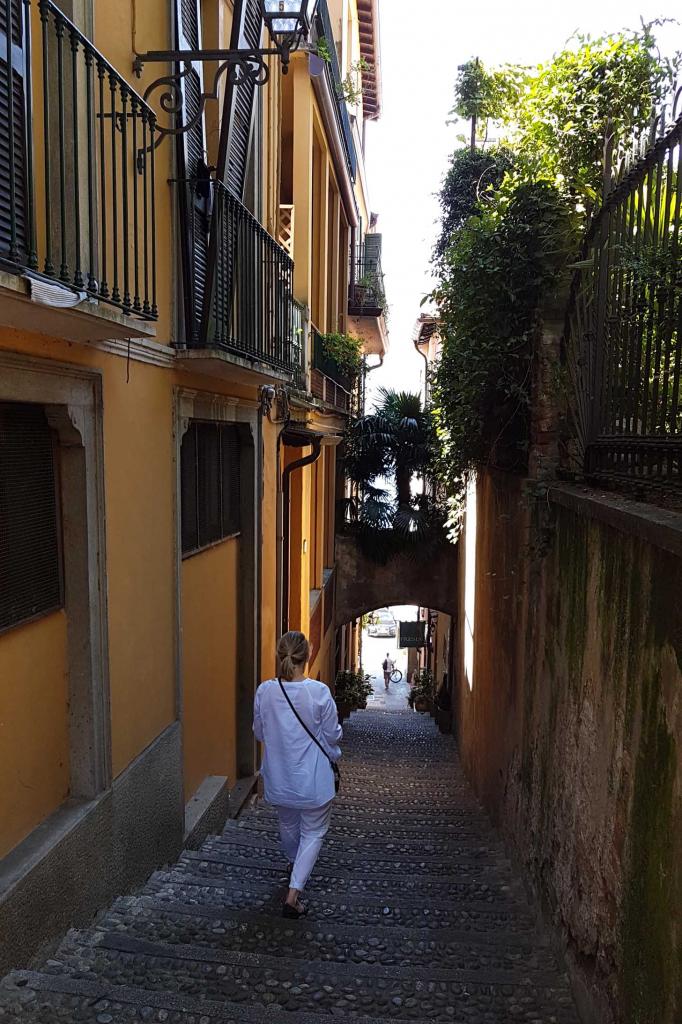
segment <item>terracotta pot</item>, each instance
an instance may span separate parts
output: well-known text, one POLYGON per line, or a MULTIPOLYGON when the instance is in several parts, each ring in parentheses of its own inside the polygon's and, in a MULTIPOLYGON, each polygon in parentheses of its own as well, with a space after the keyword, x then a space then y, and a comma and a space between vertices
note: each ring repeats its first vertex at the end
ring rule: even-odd
POLYGON ((431 711, 431 704, 430 700, 426 697, 417 697, 415 700, 415 709, 420 713, 425 713, 431 711))
POLYGON ((339 722, 341 723, 349 717, 353 709, 349 703, 341 702, 337 702, 337 711, 339 722))

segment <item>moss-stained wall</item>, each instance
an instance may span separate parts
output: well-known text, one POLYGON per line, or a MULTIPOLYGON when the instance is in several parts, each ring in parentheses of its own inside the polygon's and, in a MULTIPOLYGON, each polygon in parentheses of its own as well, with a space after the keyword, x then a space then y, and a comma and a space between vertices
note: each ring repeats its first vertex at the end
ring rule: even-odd
POLYGON ((678 1024, 682 1015, 682 560, 638 536, 607 524, 587 502, 571 507, 529 499, 520 480, 485 474, 478 485, 477 594, 473 691, 461 682, 458 721, 463 760, 477 788, 527 868, 551 920, 563 936, 579 1003, 586 1018, 605 1024, 678 1024))

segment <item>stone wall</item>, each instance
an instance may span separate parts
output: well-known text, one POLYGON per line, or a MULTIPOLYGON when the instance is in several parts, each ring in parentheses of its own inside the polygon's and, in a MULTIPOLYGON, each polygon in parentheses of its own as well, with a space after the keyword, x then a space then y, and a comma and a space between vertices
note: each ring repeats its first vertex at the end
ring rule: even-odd
POLYGON ((562 938, 583 1019, 600 1024, 673 1024, 682 1020, 682 528, 678 517, 576 488, 554 487, 543 497, 534 496, 521 479, 484 474, 479 478, 473 688, 465 679, 460 649, 457 726, 464 765, 476 788, 526 871, 558 933, 562 938))

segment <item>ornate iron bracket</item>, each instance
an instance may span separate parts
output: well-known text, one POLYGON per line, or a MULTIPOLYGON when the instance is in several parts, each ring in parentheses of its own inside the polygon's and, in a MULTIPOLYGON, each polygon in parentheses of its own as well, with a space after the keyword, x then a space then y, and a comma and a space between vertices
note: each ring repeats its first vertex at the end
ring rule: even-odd
POLYGON ((156 128, 157 135, 155 143, 157 147, 164 137, 185 134, 201 121, 207 100, 218 100, 220 80, 225 76, 231 85, 238 86, 250 81, 257 86, 266 85, 271 73, 265 57, 277 55, 281 58, 283 74, 287 74, 290 56, 290 48, 284 44, 280 47, 261 49, 227 50, 185 50, 153 51, 137 54, 133 63, 133 73, 140 79, 146 63, 167 63, 178 66, 178 70, 154 80, 144 92, 144 100, 148 103, 152 94, 164 89, 159 98, 159 104, 164 113, 173 118, 173 127, 157 123, 156 128), (214 74, 211 88, 200 93, 196 111, 186 123, 177 124, 183 108, 182 82, 192 71, 192 64, 196 63, 217 62, 218 66, 214 74))

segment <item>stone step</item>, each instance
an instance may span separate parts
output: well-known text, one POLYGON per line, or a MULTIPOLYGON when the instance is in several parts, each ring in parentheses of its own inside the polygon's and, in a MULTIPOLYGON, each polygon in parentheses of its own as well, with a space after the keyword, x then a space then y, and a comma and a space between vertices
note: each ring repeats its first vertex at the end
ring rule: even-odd
MULTIPOLYGON (((529 905, 510 899, 493 901, 439 900, 430 905, 419 899, 415 900, 394 895, 381 898, 375 896, 318 892, 314 895, 310 892, 308 920, 312 922, 333 921, 343 924, 371 927, 377 924, 392 925, 414 928, 465 928, 471 925, 485 926, 490 929, 505 928, 514 931, 527 931, 535 927, 535 918, 529 905)), ((226 909, 247 910, 279 916, 287 884, 255 882, 249 879, 241 883, 169 871, 155 873, 147 883, 144 893, 161 899, 226 909)))
MULTIPOLYGON (((476 870, 468 877, 463 874, 442 876, 426 875, 418 865, 413 865, 413 873, 402 876, 397 875, 388 877, 371 876, 362 872, 314 872, 308 884, 306 891, 311 901, 323 894, 336 894, 340 899, 349 896, 366 896, 374 898, 412 900, 420 903, 443 900, 476 902, 521 901, 525 899, 525 892, 519 880, 511 877, 505 878, 499 874, 483 876, 476 870)), ((283 864, 268 868, 256 862, 245 866, 235 864, 217 854, 186 851, 175 866, 174 873, 179 876, 186 874, 215 881, 219 884, 263 881, 267 884, 282 878, 283 864)))
MULTIPOLYGON (((423 845, 425 841, 430 844, 455 851, 488 851, 489 855, 506 857, 504 845, 493 833, 480 834, 475 830, 453 830, 435 836, 431 834, 412 830, 384 829, 365 827, 361 821, 351 828, 337 823, 332 815, 332 825, 325 839, 325 846, 332 844, 344 845, 351 844, 354 849, 357 844, 388 849, 397 848, 408 844, 412 847, 423 845)), ((279 829, 275 816, 266 819, 250 815, 237 822, 237 827, 245 833, 274 839, 279 829)))
MULTIPOLYGON (((506 876, 512 870, 509 862, 503 857, 475 856, 470 850, 460 855, 449 855, 445 849, 436 855, 431 848, 414 843, 406 850, 398 850, 394 845, 389 849, 368 845, 355 844, 351 850, 342 842, 327 840, 315 868, 321 873, 331 870, 335 873, 360 873, 364 875, 395 876, 415 870, 438 876, 463 872, 485 874, 496 872, 506 876)), ((199 852, 225 858, 234 864, 268 867, 281 872, 285 859, 279 844, 274 838, 244 834, 234 830, 219 837, 209 837, 202 845, 199 852)))
POLYGON ((413 930, 375 926, 370 935, 365 927, 339 926, 332 921, 321 926, 253 915, 249 912, 220 911, 178 903, 163 903, 149 898, 129 897, 118 900, 112 910, 98 918, 97 928, 101 931, 117 931, 148 940, 184 945, 195 945, 237 951, 289 956, 308 961, 346 962, 454 969, 476 969, 488 967, 498 970, 555 970, 557 965, 552 951, 540 935, 506 932, 413 930))
POLYGON ((355 1012, 375 1017, 449 1019, 463 1007, 475 1006, 484 1020, 484 1013, 514 1013, 514 1007, 542 1010, 550 999, 555 1006, 570 998, 566 978, 557 972, 470 970, 417 969, 413 967, 331 963, 304 964, 293 958, 149 942, 124 935, 108 932, 91 945, 78 945, 79 935, 72 935, 45 968, 47 974, 94 977, 114 987, 129 986, 214 1001, 238 1003, 246 1002, 275 1010, 333 1015, 355 1012))
MULTIPOLYGON (((392 842, 402 839, 434 838, 443 840, 450 839, 454 842, 461 840, 468 840, 480 844, 482 839, 489 843, 496 842, 495 837, 489 825, 480 823, 434 825, 424 819, 420 819, 419 823, 414 825, 401 823, 400 826, 387 823, 386 818, 381 816, 357 815, 350 818, 332 814, 329 836, 345 836, 362 839, 375 838, 381 841, 392 842)), ((278 826, 274 813, 249 814, 242 827, 254 830, 264 830, 273 834, 278 826)), ((497 840, 501 849, 502 844, 497 840)))
MULTIPOLYGON (((509 863, 502 843, 494 836, 492 843, 485 843, 480 836, 478 842, 469 841, 461 845, 453 843, 450 838, 435 839, 430 836, 417 837, 410 833, 398 840, 385 837, 381 844, 389 858, 402 854, 409 857, 419 853, 435 858, 479 860, 487 857, 509 863)), ((248 818, 229 823, 220 836, 209 836, 207 841, 229 844, 268 845, 279 848, 279 833, 277 822, 273 819, 270 829, 250 828, 248 818)), ((376 840, 358 840, 353 841, 353 848, 361 859, 368 857, 375 859, 380 857, 381 851, 376 849, 376 840)), ((347 845, 347 837, 327 833, 322 850, 334 850, 341 857, 347 845)))
MULTIPOLYGON (((295 1013, 257 1006, 203 1000, 171 992, 158 993, 132 986, 118 987, 113 992, 111 987, 96 980, 49 976, 35 972, 18 972, 4 982, 4 999, 0 995, 0 1020, 5 1024, 54 1024, 59 1020, 70 1024, 140 1024, 144 1022, 171 1024, 326 1024, 330 1015, 321 1013, 295 1013)), ((558 1010, 558 1014, 544 1013, 536 1018, 525 1017, 532 1024, 574 1024, 575 1019, 558 1010)), ((352 1015, 365 1024, 388 1024, 396 1015, 381 1019, 361 1012, 352 1015)), ((465 1006, 461 1014, 447 1016, 449 1024, 470 1024, 474 1019, 465 1006)), ((508 1017, 487 1016, 485 1024, 507 1024, 508 1017)), ((407 1019, 420 1020, 419 1013, 412 1012, 407 1019)))

